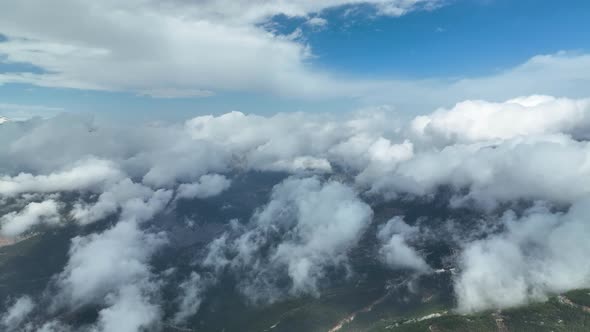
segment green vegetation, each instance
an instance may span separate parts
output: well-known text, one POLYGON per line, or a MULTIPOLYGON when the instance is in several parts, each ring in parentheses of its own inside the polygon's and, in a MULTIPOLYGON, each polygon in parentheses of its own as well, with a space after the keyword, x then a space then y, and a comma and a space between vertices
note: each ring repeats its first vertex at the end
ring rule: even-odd
POLYGON ((571 291, 565 294, 566 297, 574 303, 578 305, 589 307, 590 307, 590 290, 588 289, 583 289, 581 290, 577 290, 571 291))
POLYGON ((25 294, 37 294, 43 291, 52 276, 59 272, 64 265, 67 258, 67 252, 69 245, 69 237, 72 233, 65 230, 60 232, 41 234, 26 239, 13 245, 5 246, 0 248, 0 298, 5 299, 18 296, 25 294))
POLYGON ((367 331, 376 332, 393 331, 397 332, 432 331, 442 332, 447 331, 504 331, 533 332, 552 331, 557 332, 586 331, 590 331, 590 308, 586 306, 590 301, 590 290, 576 290, 565 294, 560 297, 553 297, 542 303, 536 303, 521 307, 506 310, 499 312, 487 312, 470 315, 464 315, 450 314, 435 318, 419 321, 381 321, 377 326, 367 331))

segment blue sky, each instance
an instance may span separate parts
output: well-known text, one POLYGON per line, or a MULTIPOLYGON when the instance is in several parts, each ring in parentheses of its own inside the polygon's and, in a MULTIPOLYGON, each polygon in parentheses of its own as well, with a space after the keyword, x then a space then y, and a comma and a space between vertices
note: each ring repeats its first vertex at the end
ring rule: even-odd
MULTIPOLYGON (((336 71, 346 71, 356 75, 367 75, 387 78, 392 76, 401 77, 462 76, 484 75, 515 66, 538 54, 549 54, 564 50, 587 51, 590 43, 590 2, 577 0, 569 1, 498 0, 492 1, 463 0, 457 1, 433 11, 420 11, 397 18, 383 17, 360 21, 351 27, 345 28, 336 23, 324 32, 310 35, 310 39, 321 65, 336 71)), ((340 13, 336 11, 332 16, 336 22, 340 13)))
MULTIPOLYGON (((231 66, 236 77, 225 78, 225 63, 203 63, 204 67, 219 67, 211 71, 195 71, 196 82, 191 79, 189 71, 201 64, 202 50, 197 42, 189 49, 178 46, 187 57, 182 60, 188 71, 180 88, 211 91, 212 96, 177 96, 165 98, 147 95, 138 89, 167 89, 170 84, 176 89, 175 75, 160 74, 178 63, 177 58, 155 58, 130 75, 138 75, 138 82, 130 82, 124 77, 105 77, 125 70, 126 64, 98 61, 84 53, 88 45, 111 54, 119 53, 118 45, 105 43, 94 34, 71 36, 67 29, 76 29, 76 22, 64 29, 54 29, 60 13, 49 13, 46 21, 32 28, 0 23, 0 75, 4 74, 0 88, 0 113, 13 114, 21 105, 25 109, 19 113, 51 114, 61 110, 73 112, 92 112, 101 116, 125 119, 181 119, 200 114, 238 111, 267 114, 283 111, 334 112, 388 104, 406 113, 424 112, 436 106, 446 106, 466 98, 479 97, 492 100, 513 97, 508 93, 500 93, 502 86, 489 88, 487 81, 481 83, 482 88, 471 94, 455 93, 460 87, 449 87, 447 82, 470 78, 485 78, 511 71, 538 55, 556 55, 565 50, 571 65, 551 64, 554 68, 536 70, 531 80, 552 81, 563 88, 581 81, 580 91, 571 91, 578 98, 586 86, 586 76, 581 76, 588 62, 577 59, 585 57, 590 45, 590 2, 581 0, 561 1, 456 0, 435 3, 434 8, 424 9, 420 4, 401 15, 385 15, 373 4, 351 4, 335 7, 305 8, 304 15, 294 15, 287 9, 279 9, 264 16, 232 22, 236 15, 230 11, 215 25, 257 30, 273 35, 269 43, 286 43, 280 47, 310 49, 312 53, 303 56, 290 49, 281 57, 266 53, 266 49, 254 49, 252 59, 231 66), (318 93, 297 91, 297 79, 301 79, 301 85, 318 84, 318 93), (322 26, 306 24, 311 17, 320 17, 328 22, 322 26), (448 96, 440 97, 427 91, 449 88, 448 96), (40 76, 33 79, 10 74, 34 73, 40 76), (438 80, 434 86, 422 87, 422 80, 438 80), (572 74, 554 76, 565 65, 572 74), (46 73, 58 73, 58 79, 45 79, 46 73), (266 56, 269 63, 270 74, 264 71, 266 56), (295 31, 301 31, 296 37, 285 37, 295 31), (270 76, 283 71, 287 73, 277 78, 270 76), (96 80, 84 81, 85 77, 94 75, 96 80), (345 81, 347 85, 337 89, 333 87, 345 81), (250 74, 255 88, 249 89, 250 74), (330 79, 317 78, 318 72, 330 79), (426 104, 419 99, 432 99, 426 104), (211 80, 218 83, 206 87, 211 80), (259 79, 268 76, 269 82, 259 79), (417 95, 413 100, 406 95, 417 95)), ((554 89, 552 84, 539 85, 523 83, 528 88, 514 93, 565 94, 569 89, 554 89)), ((160 51, 160 45, 168 43, 154 30, 153 49, 148 46, 145 53, 160 51)), ((195 7, 196 21, 219 19, 220 14, 209 16, 199 14, 210 8, 195 7)), ((31 7, 14 11, 23 15, 22 24, 37 17, 31 7)), ((233 50, 229 42, 222 45, 223 52, 235 52, 238 56, 248 45, 239 45, 233 50)), ((68 0, 59 1, 55 12, 69 7, 68 0)), ((193 42, 189 32, 185 43, 193 42)), ((107 13, 110 8, 98 8, 107 13)), ((179 65, 180 75, 185 71, 179 65)), ((230 41, 232 36, 222 36, 230 41)))

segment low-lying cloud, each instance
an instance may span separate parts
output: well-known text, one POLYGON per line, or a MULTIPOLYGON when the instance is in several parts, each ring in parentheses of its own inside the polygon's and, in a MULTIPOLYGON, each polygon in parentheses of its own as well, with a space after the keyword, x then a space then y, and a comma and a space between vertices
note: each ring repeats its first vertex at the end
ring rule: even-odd
MULTIPOLYGON (((405 122, 385 109, 342 115, 292 113, 265 117, 234 112, 218 116, 199 116, 182 124, 118 126, 72 115, 61 115, 47 120, 11 121, 0 124, 0 187, 2 236, 20 238, 42 227, 59 227, 71 223, 87 230, 107 219, 112 220, 100 229, 72 238, 66 267, 52 279, 51 307, 40 308, 20 299, 4 315, 7 325, 20 325, 21 312, 73 310, 89 305, 98 307, 98 319, 88 329, 107 332, 122 317, 127 317, 125 330, 158 329, 164 320, 181 324, 197 313, 215 279, 226 273, 236 277, 238 290, 253 303, 268 303, 292 296, 320 296, 332 273, 344 279, 355 274, 349 255, 365 234, 374 238, 376 261, 393 271, 427 274, 434 270, 420 246, 433 239, 399 216, 389 215, 390 221, 374 226, 372 202, 418 199, 426 203, 444 189, 447 208, 473 208, 495 226, 474 236, 453 238, 458 249, 454 287, 460 312, 515 306, 574 288, 589 287, 590 267, 584 263, 587 251, 587 202, 590 197, 590 146, 588 140, 588 101, 532 95, 502 102, 468 101, 405 122), (151 260, 168 242, 168 236, 147 223, 175 209, 180 200, 205 200, 232 190, 239 173, 264 172, 286 175, 272 190, 266 202, 243 220, 228 222, 194 265, 205 271, 192 272, 181 281, 174 314, 166 311, 158 301, 167 276, 154 270, 151 260)), ((68 325, 56 320, 30 325, 48 331, 68 325)))
POLYGON ((380 259, 388 266, 395 269, 409 269, 421 273, 427 272, 431 269, 421 255, 413 248, 408 243, 408 241, 418 236, 419 229, 406 224, 401 217, 394 217, 379 229, 377 236, 382 245, 379 251, 380 259))
POLYGON ((288 294, 294 295, 309 294, 319 296, 320 288, 319 284, 330 267, 346 267, 348 258, 346 253, 354 247, 371 220, 372 210, 367 204, 361 201, 350 187, 337 182, 322 183, 318 178, 311 178, 288 178, 273 189, 270 202, 258 211, 244 228, 237 226, 236 235, 226 234, 213 243, 205 263, 218 269, 225 268, 236 274, 243 274, 240 283, 241 291, 255 302, 272 302, 286 295, 279 285, 285 279, 289 281, 288 294))
POLYGON ((56 224, 60 223, 59 205, 56 201, 51 199, 41 202, 31 202, 20 212, 12 212, 5 215, 0 218, 0 233, 5 236, 11 238, 18 237, 35 226, 42 223, 49 224, 56 224))
POLYGON ((552 212, 545 206, 536 206, 526 211, 522 217, 518 218, 509 210, 500 220, 506 227, 506 231, 488 238, 467 244, 460 259, 463 272, 456 281, 455 287, 460 310, 464 312, 514 306, 536 300, 544 300, 550 295, 578 288, 586 288, 590 286, 590 266, 585 258, 590 250, 590 245, 586 240, 590 234, 587 225, 587 218, 589 210, 588 197, 574 203, 567 213, 552 212))

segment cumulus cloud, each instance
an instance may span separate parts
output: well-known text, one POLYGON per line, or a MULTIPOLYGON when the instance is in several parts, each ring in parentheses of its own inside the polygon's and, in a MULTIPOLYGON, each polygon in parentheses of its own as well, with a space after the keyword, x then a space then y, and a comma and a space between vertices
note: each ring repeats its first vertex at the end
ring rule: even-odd
POLYGON ((70 327, 58 321, 50 321, 45 323, 38 327, 37 332, 67 332, 72 330, 70 327))
MULTIPOLYGON (((259 22, 273 16, 281 14, 292 17, 304 17, 310 14, 317 13, 330 8, 363 4, 373 6, 378 9, 380 14, 398 16, 415 9, 424 8, 433 8, 442 1, 433 0, 412 0, 408 1, 390 0, 322 0, 316 1, 298 0, 287 2, 269 2, 262 0, 247 1, 245 0, 237 1, 203 1, 198 4, 194 14, 206 17, 215 16, 223 18, 224 20, 254 22, 259 22)), ((183 2, 173 0, 169 3, 181 3, 183 2)), ((183 8, 191 8, 191 4, 183 8)))
POLYGON ((193 139, 220 142, 224 148, 229 149, 239 159, 233 160, 240 168, 263 170, 295 172, 306 171, 331 172, 333 163, 348 167, 361 168, 370 162, 384 162, 407 158, 411 153, 412 147, 409 141, 400 145, 390 140, 397 138, 396 132, 398 128, 393 114, 387 110, 375 110, 369 114, 362 112, 342 117, 333 117, 326 115, 313 115, 300 113, 288 114, 280 114, 270 117, 265 117, 233 112, 216 117, 210 116, 202 116, 187 121, 186 127, 193 139), (386 125, 386 121, 391 121, 392 125, 386 125), (289 131, 289 135, 283 134, 289 131))
MULTIPOLYGON (((128 330, 157 327, 159 319, 182 322, 197 312, 208 284, 200 272, 189 276, 179 287, 185 296, 176 300, 177 312, 169 316, 157 305, 160 283, 149 262, 166 241, 165 235, 146 228, 144 222, 173 207, 172 198, 209 197, 230 189, 233 175, 251 171, 279 171, 292 175, 272 189, 268 202, 259 208, 249 220, 232 221, 223 234, 209 244, 204 260, 195 264, 216 276, 230 272, 238 281, 238 289, 254 302, 271 302, 286 296, 319 295, 333 272, 345 277, 351 271, 348 256, 365 233, 373 217, 368 202, 418 198, 428 202, 442 187, 448 195, 447 208, 468 207, 487 217, 496 226, 470 237, 456 237, 460 250, 455 288, 461 312, 516 305, 576 287, 587 287, 588 272, 582 256, 587 251, 584 215, 590 191, 590 144, 586 139, 588 101, 534 95, 498 103, 471 100, 405 122, 386 109, 370 110, 345 115, 296 113, 261 116, 233 112, 219 116, 200 116, 180 124, 124 127, 105 124, 82 117, 60 116, 56 118, 4 123, 0 128, 0 191, 3 232, 17 235, 40 223, 52 224, 67 216, 84 226, 111 216, 116 222, 104 229, 73 239, 65 268, 55 279, 55 308, 75 309, 88 304, 99 306, 99 318, 92 328, 107 331, 120 316, 130 316, 128 330), (544 201, 524 212, 522 207, 537 201, 544 201), (496 220, 507 209, 515 209, 496 220)), ((426 240, 417 228, 396 217, 378 229, 375 243, 379 260, 393 270, 403 269, 424 273, 431 269, 419 249, 426 240)))
MULTIPOLYGON (((360 155, 366 159, 366 163, 361 166, 362 171, 355 177, 359 184, 369 185, 376 182, 382 175, 395 170, 399 163, 411 159, 414 155, 414 147, 412 142, 405 140, 402 143, 396 144, 387 139, 380 137, 375 140, 364 136, 355 136, 352 140, 348 141, 341 145, 336 147, 338 149, 348 149, 350 143, 356 144, 356 149, 360 148, 360 155), (360 141, 353 142, 360 139, 360 141)), ((352 157, 349 152, 345 152, 344 156, 352 157)))
POLYGON ((415 117, 412 123, 412 128, 419 136, 429 136, 433 141, 440 140, 455 142, 470 142, 497 139, 509 139, 513 137, 545 134, 568 133, 573 134, 582 129, 589 129, 590 99, 576 99, 556 98, 548 96, 533 95, 531 96, 512 99, 501 103, 493 103, 479 100, 467 101, 459 103, 449 110, 441 109, 429 115, 415 117))
POLYGON ((347 251, 354 247, 371 220, 372 210, 368 205, 360 200, 352 189, 343 184, 336 182, 322 183, 318 178, 289 178, 274 188, 270 202, 254 216, 245 230, 241 231, 237 237, 230 238, 225 236, 213 245, 214 254, 221 255, 222 260, 208 259, 214 265, 226 262, 233 271, 246 273, 241 280, 241 289, 252 301, 273 301, 282 295, 276 284, 282 277, 290 281, 289 293, 296 295, 303 294, 318 295, 319 283, 325 275, 327 268, 347 265, 347 251), (223 249, 233 257, 231 260, 223 259, 223 249))
POLYGON ((186 319, 196 314, 200 307, 203 297, 203 293, 209 283, 201 277, 198 273, 192 272, 189 277, 178 286, 180 294, 180 296, 177 300, 178 304, 178 310, 173 317, 173 322, 177 324, 185 323, 186 319))
POLYGON ((5 236, 13 238, 19 236, 28 231, 35 226, 39 224, 58 224, 61 220, 59 212, 59 204, 54 200, 47 200, 42 202, 34 202, 30 203, 20 212, 12 212, 5 215, 0 218, 0 233, 5 236))
POLYGON ((159 306, 152 303, 141 288, 136 285, 125 285, 119 290, 117 294, 112 294, 107 297, 108 306, 100 311, 97 324, 92 330, 94 332, 108 332, 112 331, 129 332, 133 332, 152 329, 159 324, 161 313, 159 306))
POLYGON ((38 68, 35 72, 0 73, 0 83, 27 83, 47 87, 126 91, 159 98, 208 97, 219 91, 253 91, 300 98, 359 98, 366 103, 391 103, 401 108, 426 110, 432 107, 448 106, 460 100, 479 98, 502 100, 513 96, 540 93, 580 98, 588 91, 590 55, 561 53, 534 56, 516 67, 486 76, 461 78, 433 78, 414 80, 395 79, 375 80, 344 78, 337 73, 324 72, 313 67, 313 48, 302 39, 278 34, 269 23, 275 15, 303 18, 308 25, 319 26, 325 24, 320 16, 323 10, 347 6, 367 5, 376 9, 376 14, 399 16, 415 10, 436 8, 447 2, 436 0, 347 0, 270 2, 266 1, 219 1, 139 0, 124 4, 112 1, 101 2, 61 0, 55 2, 52 10, 45 11, 40 0, 28 0, 0 4, 0 30, 7 38, 0 43, 0 54, 9 63, 26 63, 38 68), (78 14, 64 21, 62 14, 73 9, 78 14), (154 27, 146 31, 145 26, 154 27))
POLYGON ((394 196, 399 193, 408 193, 419 196, 432 194, 441 186, 449 186, 457 192, 453 203, 458 205, 475 201, 482 207, 493 208, 500 202, 516 201, 520 199, 529 200, 546 200, 558 203, 570 203, 588 194, 589 187, 585 180, 588 169, 588 142, 575 141, 568 137, 559 135, 530 138, 520 138, 504 141, 468 144, 460 144, 448 146, 440 150, 426 151, 401 164, 389 175, 374 182, 372 190, 394 196))
POLYGON ((62 0, 55 2, 52 11, 42 11, 42 1, 27 0, 23 2, 0 4, 0 13, 0 30, 8 39, 0 43, 0 52, 9 62, 28 63, 40 68, 42 73, 5 73, 0 76, 0 82, 29 83, 42 86, 105 90, 120 90, 158 97, 210 96, 212 90, 247 90, 270 91, 278 94, 309 97, 328 95, 346 95, 354 92, 356 83, 337 80, 330 75, 311 70, 306 63, 311 54, 309 46, 263 28, 273 16, 306 17, 321 10, 347 5, 372 5, 380 14, 399 16, 416 9, 433 7, 439 0, 365 0, 273 2, 263 1, 178 1, 174 0, 146 1, 142 0, 124 4, 112 1, 101 2, 62 0), (68 10, 75 10, 76 16, 64 21, 61 15, 68 10), (146 31, 145 26, 154 27, 146 31), (160 45, 166 45, 164 52, 160 45))
POLYGON ((136 199, 147 199, 153 194, 153 190, 145 186, 133 182, 129 179, 125 179, 109 188, 100 195, 95 203, 77 202, 70 213, 72 217, 81 224, 88 224, 105 218, 117 212, 122 207, 126 205, 130 201, 136 199))
POLYGON ((313 17, 309 19, 306 22, 307 25, 315 29, 321 29, 325 27, 328 23, 329 22, 325 19, 321 17, 313 17))
POLYGON ((0 103, 0 124, 9 121, 20 121, 24 120, 29 119, 35 116, 47 118, 56 115, 66 110, 60 107, 56 107, 40 105, 12 104, 4 103, 0 103))
POLYGON ((571 98, 585 98, 590 80, 587 73, 590 67, 590 55, 576 53, 561 52, 552 54, 537 55, 512 68, 508 68, 497 73, 477 77, 447 78, 432 78, 420 80, 398 80, 394 79, 383 81, 378 84, 370 83, 369 93, 361 87, 356 88, 362 90, 363 99, 373 104, 380 103, 392 104, 402 110, 406 110, 415 114, 429 112, 433 109, 443 106, 447 108, 461 101, 485 99, 498 102, 519 96, 544 95, 564 96, 571 98))
POLYGON ((160 324, 161 310, 155 302, 159 289, 159 285, 152 271, 149 262, 153 254, 167 242, 165 234, 145 232, 141 227, 141 223, 151 219, 159 212, 163 210, 172 197, 172 192, 164 190, 154 191, 149 198, 135 198, 123 203, 119 222, 110 228, 102 232, 72 239, 68 261, 64 269, 57 277, 56 282, 58 293, 53 300, 53 308, 70 308, 74 309, 90 304, 102 306, 96 324, 91 328, 95 331, 135 331, 152 328, 160 324))
POLYGON ((22 323, 26 321, 27 317, 35 308, 35 304, 31 297, 27 296, 22 296, 14 301, 14 302, 1 317, 1 323, 4 328, 8 331, 16 331, 22 323))
POLYGON ((546 206, 538 205, 528 210, 519 218, 509 210, 501 219, 507 231, 467 244, 460 259, 462 271, 455 281, 455 291, 457 295, 459 310, 464 312, 521 305, 533 300, 542 300, 553 294, 577 288, 585 288, 590 286, 590 264, 586 263, 586 256, 590 249, 587 239, 589 235, 587 224, 587 217, 589 210, 588 197, 577 202, 565 213, 551 212, 546 206))
POLYGON ((150 276, 150 269, 147 261, 151 256, 166 240, 159 235, 155 234, 144 234, 135 222, 125 221, 118 223, 112 228, 102 233, 92 235, 85 237, 77 237, 72 240, 69 260, 64 270, 61 274, 58 282, 67 303, 79 305, 104 301, 106 296, 123 285, 131 284, 141 281, 150 276))
POLYGON ((47 175, 35 175, 28 173, 21 173, 15 176, 9 176, 5 175, 0 178, 0 195, 14 196, 23 193, 33 192, 47 193, 64 191, 85 190, 97 189, 107 182, 119 179, 121 174, 111 161, 92 159, 82 160, 67 168, 47 175))
POLYGON ((406 242, 415 237, 419 231, 418 227, 413 227, 406 224, 402 217, 394 217, 379 229, 377 236, 381 243, 381 247, 379 251, 380 258, 384 261, 386 265, 392 268, 403 269, 410 269, 421 273, 428 272, 430 268, 424 259, 418 252, 406 242))
POLYGON ((198 198, 202 199, 218 195, 225 190, 231 185, 231 180, 227 179, 225 176, 217 174, 208 174, 200 177, 198 182, 187 184, 182 184, 178 187, 177 198, 191 199, 192 198, 198 198))
MULTIPOLYGON (((506 201, 520 198, 553 200, 568 203, 584 194, 588 191, 584 181, 577 181, 575 186, 568 185, 573 178, 585 179, 587 142, 580 141, 584 131, 585 100, 573 100, 544 97, 528 97, 505 103, 509 110, 504 110, 504 104, 490 104, 494 110, 490 116, 499 119, 514 113, 533 114, 556 109, 551 121, 529 126, 526 130, 519 127, 506 132, 500 120, 478 119, 479 107, 457 113, 453 111, 433 114, 427 130, 416 132, 415 125, 419 118, 404 126, 395 120, 395 114, 380 111, 336 117, 325 115, 284 114, 268 117, 249 115, 235 112, 216 117, 204 116, 188 120, 183 128, 175 125, 133 130, 113 130, 103 125, 91 125, 94 131, 73 129, 70 133, 77 146, 86 146, 100 158, 100 162, 85 161, 86 153, 70 150, 63 164, 48 156, 48 165, 38 166, 36 157, 29 158, 13 151, 6 154, 7 160, 19 160, 18 166, 49 174, 43 175, 23 174, 3 177, 0 189, 5 195, 15 195, 29 191, 46 192, 65 190, 93 190, 105 194, 99 198, 95 212, 90 212, 87 205, 81 203, 74 211, 80 219, 84 213, 96 213, 95 218, 100 218, 99 208, 110 213, 116 209, 112 200, 118 199, 109 188, 128 177, 141 179, 137 186, 173 188, 181 183, 181 191, 203 189, 199 179, 204 175, 235 170, 266 170, 296 173, 307 171, 329 173, 342 170, 355 176, 358 185, 391 196, 401 193, 427 195, 440 186, 451 186, 458 190, 469 189, 467 200, 473 199, 492 207, 496 201, 506 201), (477 118, 480 124, 497 122, 497 126, 474 137, 469 125, 449 125, 438 117, 477 118), (120 145, 116 149, 114 136, 130 141, 124 152, 120 145), (570 114, 577 119, 576 123, 566 120, 570 114), (548 181, 536 181, 541 175, 548 181), (438 137, 456 137, 447 139, 434 139, 438 137), (550 165, 542 160, 554 160, 550 165)), ((53 147, 43 144, 45 135, 39 135, 39 127, 45 132, 58 131, 69 132, 58 123, 47 121, 19 129, 25 133, 18 134, 19 151, 51 151, 53 147)), ((115 191, 122 195, 125 191, 120 183, 115 191)), ((2 161, 3 168, 12 168, 11 162, 2 161)), ((68 152, 70 143, 65 142, 60 146, 68 152)))

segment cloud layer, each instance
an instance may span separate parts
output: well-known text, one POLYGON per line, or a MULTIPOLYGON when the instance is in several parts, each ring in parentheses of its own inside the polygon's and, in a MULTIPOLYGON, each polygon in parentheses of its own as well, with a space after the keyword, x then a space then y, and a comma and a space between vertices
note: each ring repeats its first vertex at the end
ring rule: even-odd
POLYGON ((433 8, 439 0, 366 0, 290 1, 212 1, 138 0, 123 4, 113 1, 102 2, 59 0, 47 11, 38 0, 27 0, 17 3, 0 5, 0 30, 8 39, 0 43, 0 52, 10 63, 27 63, 39 68, 41 72, 5 73, 0 76, 0 82, 29 83, 41 86, 104 90, 129 91, 156 97, 207 97, 219 90, 261 91, 284 95, 307 97, 352 94, 357 84, 350 82, 341 82, 330 75, 311 70, 307 63, 311 55, 309 45, 265 28, 265 23, 275 16, 304 17, 331 8, 349 5, 373 5, 379 14, 398 16, 419 8, 433 8), (77 15, 66 15, 70 11, 77 15))
POLYGON ((590 266, 585 259, 590 248, 586 239, 588 235, 587 219, 588 211, 588 197, 573 204, 567 213, 553 213, 544 206, 536 206, 526 211, 524 216, 519 218, 509 211, 501 219, 507 230, 503 233, 468 244, 462 254, 461 261, 464 271, 456 281, 456 288, 460 310, 465 312, 495 308, 515 306, 534 300, 538 301, 546 299, 547 295, 590 286, 590 266))
POLYGON ((1 223, 0 233, 5 236, 11 238, 18 237, 31 228, 41 223, 56 224, 60 222, 59 205, 55 200, 50 199, 42 202, 30 202, 20 213, 12 212, 5 215, 0 218, 0 225, 1 223))
POLYGON ((245 229, 235 229, 236 235, 226 234, 213 242, 204 264, 220 269, 227 268, 238 275, 242 273, 240 289, 251 299, 256 302, 273 302, 287 294, 279 287, 285 277, 289 282, 288 293, 295 295, 308 294, 319 295, 319 284, 326 273, 327 268, 347 265, 347 252, 354 247, 371 220, 372 212, 371 208, 359 199, 351 188, 337 182, 322 183, 316 178, 289 178, 274 188, 270 202, 256 213, 245 229))
MULTIPOLYGON (((63 115, 46 120, 12 121, 0 125, 0 188, 2 235, 16 238, 39 227, 78 225, 90 233, 72 238, 66 266, 52 281, 49 315, 90 305, 98 308, 98 320, 87 327, 91 331, 108 331, 122 317, 127 317, 125 331, 160 328, 164 321, 181 324, 196 313, 217 279, 229 274, 237 279, 237 288, 251 303, 268 303, 292 296, 319 295, 334 274, 343 280, 355 274, 349 255, 366 235, 375 246, 375 261, 394 273, 428 274, 434 271, 421 247, 434 237, 396 214, 377 224, 371 203, 431 201, 443 190, 445 208, 474 210, 491 225, 486 231, 463 229, 468 236, 450 236, 459 253, 453 260, 458 270, 453 284, 460 312, 515 306, 573 288, 588 287, 590 269, 584 258, 588 251, 586 211, 590 199, 589 100, 534 95, 498 102, 471 100, 406 121, 383 109, 341 115, 292 113, 266 117, 237 113, 198 117, 181 124, 116 126, 77 116, 63 115), (184 200, 204 200, 233 190, 241 173, 285 174, 271 191, 268 200, 243 220, 228 221, 186 275, 178 275, 180 295, 172 305, 177 312, 170 313, 158 301, 169 274, 153 270, 152 258, 168 244, 168 234, 157 229, 184 200)), ((5 313, 6 325, 22 326, 21 313, 38 310, 34 302, 47 299, 26 298, 5 313)), ((61 326, 66 322, 33 322, 33 328, 61 326)))
POLYGON ((71 88, 87 90, 122 91, 159 98, 199 98, 227 92, 253 92, 285 97, 309 99, 342 98, 356 99, 373 104, 389 103, 412 112, 455 103, 460 100, 481 98, 500 100, 516 95, 539 93, 573 97, 584 97, 589 84, 590 55, 566 53, 540 54, 524 60, 518 66, 480 77, 405 79, 390 77, 386 79, 357 78, 324 70, 314 63, 314 51, 302 35, 302 28, 326 26, 326 20, 320 16, 325 10, 362 6, 374 9, 376 15, 400 16, 416 10, 431 10, 444 5, 448 1, 424 0, 222 1, 136 0, 124 4, 114 1, 101 2, 64 0, 54 1, 52 8, 46 9, 40 0, 0 3, 0 31, 5 38, 0 42, 2 61, 11 64, 26 64, 33 69, 22 72, 8 72, 0 74, 0 83, 24 83, 47 87, 71 88), (272 19, 279 15, 303 19, 301 27, 281 33, 274 29, 272 19))

